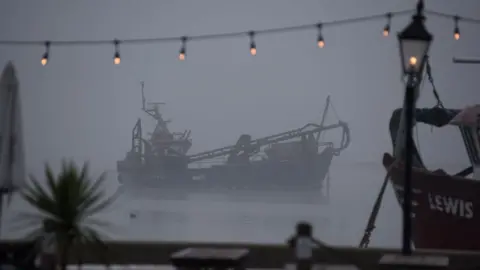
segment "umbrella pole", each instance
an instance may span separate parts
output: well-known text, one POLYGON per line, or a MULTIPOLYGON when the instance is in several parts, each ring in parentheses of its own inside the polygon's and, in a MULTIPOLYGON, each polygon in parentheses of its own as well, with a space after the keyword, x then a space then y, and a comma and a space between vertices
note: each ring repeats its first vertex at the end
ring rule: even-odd
POLYGON ((2 239, 2 231, 3 225, 3 210, 4 194, 6 193, 6 189, 5 188, 1 188, 0 191, 0 239, 2 239))

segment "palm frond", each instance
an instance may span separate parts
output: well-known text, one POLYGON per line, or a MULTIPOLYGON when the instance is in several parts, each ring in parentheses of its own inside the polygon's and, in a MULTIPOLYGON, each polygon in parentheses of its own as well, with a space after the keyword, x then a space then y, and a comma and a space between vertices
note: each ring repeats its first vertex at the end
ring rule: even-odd
POLYGON ((53 172, 51 168, 47 163, 45 166, 45 175, 47 182, 49 188, 52 193, 52 195, 55 194, 56 186, 56 182, 55 184, 56 179, 53 172))
POLYGON ((38 213, 19 213, 10 220, 9 219, 8 225, 12 228, 8 230, 10 231, 21 230, 25 230, 32 227, 40 227, 43 221, 46 217, 45 215, 38 213))
POLYGON ((20 194, 25 200, 30 205, 44 213, 55 215, 56 213, 56 204, 51 195, 48 194, 47 190, 44 189, 36 178, 30 175, 30 184, 25 186, 24 190, 22 190, 20 194))
POLYGON ((118 190, 113 196, 107 197, 102 189, 106 179, 105 173, 101 175, 95 181, 91 181, 88 174, 88 165, 86 162, 80 170, 76 166, 73 162, 63 161, 60 173, 55 174, 49 165, 45 165, 45 175, 46 185, 44 188, 34 176, 30 177, 30 182, 21 193, 22 197, 39 212, 38 214, 24 213, 17 218, 23 221, 22 227, 32 228, 30 233, 31 237, 37 237, 41 230, 42 221, 48 220, 54 230, 59 248, 60 247, 68 246, 68 243, 82 243, 92 245, 99 247, 105 246, 100 235, 100 228, 109 226, 109 222, 104 222, 93 219, 92 217, 109 207, 115 201, 119 194, 118 190))
POLYGON ((99 190, 102 186, 104 183, 106 179, 106 174, 102 173, 95 181, 94 183, 89 183, 85 188, 84 196, 82 198, 82 202, 81 206, 82 210, 84 210, 88 209, 97 203, 99 199, 100 199, 104 196, 103 191, 99 190))
POLYGON ((120 193, 118 189, 114 194, 106 199, 103 200, 98 202, 95 206, 90 207, 90 208, 85 210, 85 215, 87 216, 94 215, 104 210, 112 205, 118 198, 121 193, 120 193))

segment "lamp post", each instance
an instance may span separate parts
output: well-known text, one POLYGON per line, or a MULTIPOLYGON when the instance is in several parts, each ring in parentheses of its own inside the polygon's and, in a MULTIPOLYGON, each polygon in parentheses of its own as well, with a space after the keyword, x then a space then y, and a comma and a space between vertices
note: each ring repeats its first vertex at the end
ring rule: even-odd
POLYGON ((411 255, 412 251, 411 243, 412 225, 412 211, 411 207, 412 195, 412 189, 411 185, 413 156, 413 133, 414 113, 418 86, 421 80, 423 70, 429 48, 434 37, 427 31, 424 24, 425 18, 423 14, 424 6, 423 0, 418 0, 416 13, 412 18, 411 23, 402 31, 398 35, 403 74, 407 77, 407 81, 405 95, 405 101, 403 109, 405 140, 404 166, 405 164, 404 178, 403 219, 403 232, 402 251, 403 255, 411 255))

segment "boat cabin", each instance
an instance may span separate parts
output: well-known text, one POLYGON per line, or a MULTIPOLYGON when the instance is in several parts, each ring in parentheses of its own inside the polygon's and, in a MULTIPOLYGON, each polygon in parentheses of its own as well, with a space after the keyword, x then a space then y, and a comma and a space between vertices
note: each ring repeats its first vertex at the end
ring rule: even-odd
POLYGON ((285 142, 271 144, 270 146, 265 149, 265 153, 269 160, 274 160, 283 161, 297 159, 303 156, 311 156, 317 154, 319 145, 312 133, 307 136, 302 136, 300 140, 285 142))

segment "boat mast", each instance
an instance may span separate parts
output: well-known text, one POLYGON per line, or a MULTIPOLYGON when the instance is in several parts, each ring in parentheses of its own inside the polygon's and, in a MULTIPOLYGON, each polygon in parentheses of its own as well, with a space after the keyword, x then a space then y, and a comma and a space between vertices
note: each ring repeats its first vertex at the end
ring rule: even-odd
POLYGON ((144 93, 144 81, 141 81, 141 87, 142 103, 142 110, 145 111, 146 111, 146 106, 145 108, 146 101, 144 93))

